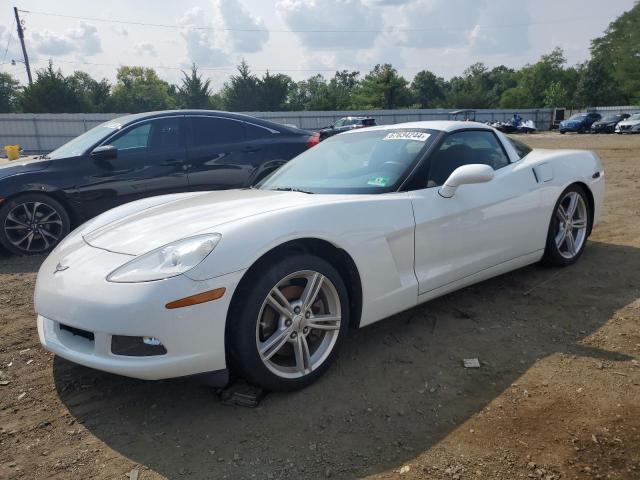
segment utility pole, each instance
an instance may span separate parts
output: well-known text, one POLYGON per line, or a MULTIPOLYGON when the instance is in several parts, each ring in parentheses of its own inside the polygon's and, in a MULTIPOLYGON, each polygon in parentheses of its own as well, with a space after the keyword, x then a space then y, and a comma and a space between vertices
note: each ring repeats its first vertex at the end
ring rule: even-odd
POLYGON ((23 30, 18 11, 17 7, 14 7, 14 11, 17 28, 17 32, 21 43, 23 55, 24 63, 26 68, 29 84, 32 85, 32 78, 29 61, 26 49, 23 30))

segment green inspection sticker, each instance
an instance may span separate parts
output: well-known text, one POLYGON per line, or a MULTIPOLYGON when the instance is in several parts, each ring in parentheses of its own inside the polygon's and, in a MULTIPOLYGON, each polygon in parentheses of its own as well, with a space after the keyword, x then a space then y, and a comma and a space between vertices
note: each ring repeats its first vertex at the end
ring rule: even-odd
POLYGON ((368 180, 367 184, 369 185, 381 187, 385 187, 388 183, 389 179, 389 177, 381 176, 377 176, 379 177, 372 177, 368 180))

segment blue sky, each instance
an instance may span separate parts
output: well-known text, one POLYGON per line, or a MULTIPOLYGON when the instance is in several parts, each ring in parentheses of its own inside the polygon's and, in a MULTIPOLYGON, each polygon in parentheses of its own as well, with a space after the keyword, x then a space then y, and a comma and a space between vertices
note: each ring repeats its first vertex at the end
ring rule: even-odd
MULTIPOLYGON (((183 69, 196 62, 216 88, 222 85, 243 57, 259 75, 266 70, 286 73, 298 81, 319 72, 328 77, 336 70, 346 69, 366 72, 376 63, 393 63, 409 80, 418 71, 425 68, 447 78, 460 74, 470 64, 481 61, 490 66, 502 64, 517 68, 560 46, 564 49, 570 65, 587 59, 590 40, 601 35, 611 21, 634 5, 634 0, 599 1, 595 0, 538 0, 529 2, 510 0, 286 0, 270 1, 248 0, 107 0, 100 2, 81 0, 16 0, 15 5, 32 13, 23 13, 27 45, 35 69, 45 66, 49 58, 67 74, 79 69, 101 78, 114 79, 117 65, 154 66, 162 78, 177 83, 183 69), (111 22, 105 20, 164 25, 164 27, 111 22)), ((11 58, 22 58, 15 32, 12 5, 4 1, 0 11, 0 64, 0 71, 10 72, 22 81, 27 80, 22 65, 11 66, 11 58)))

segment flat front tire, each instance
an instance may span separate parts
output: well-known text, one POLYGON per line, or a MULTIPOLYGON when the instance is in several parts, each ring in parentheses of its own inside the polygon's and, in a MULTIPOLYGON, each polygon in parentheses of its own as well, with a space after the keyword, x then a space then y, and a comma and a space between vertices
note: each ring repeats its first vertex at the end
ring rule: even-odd
POLYGON ((347 290, 340 275, 331 264, 319 257, 309 254, 296 253, 275 261, 252 274, 250 279, 241 286, 234 299, 227 321, 227 345, 231 369, 250 382, 272 391, 288 391, 300 389, 315 381, 327 370, 334 359, 346 333, 349 322, 349 302, 347 290))

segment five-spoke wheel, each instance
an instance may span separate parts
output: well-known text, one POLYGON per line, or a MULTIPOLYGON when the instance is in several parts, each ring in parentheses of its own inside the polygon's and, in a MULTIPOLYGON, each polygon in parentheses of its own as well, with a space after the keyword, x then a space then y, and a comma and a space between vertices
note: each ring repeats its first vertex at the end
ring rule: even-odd
POLYGON ((270 264, 267 269, 254 271, 246 285, 250 285, 243 295, 241 303, 237 302, 232 308, 228 320, 228 340, 232 366, 236 368, 242 376, 255 383, 271 390, 291 390, 304 387, 321 375, 331 362, 345 333, 348 322, 348 294, 341 276, 330 263, 316 256, 305 254, 292 254, 270 264))
POLYGON ((549 263, 562 266, 574 263, 583 252, 588 234, 591 220, 588 201, 584 190, 580 186, 574 185, 563 192, 556 204, 554 214, 551 220, 545 253, 545 260, 549 263))
POLYGON ((20 255, 28 255, 48 252, 70 231, 70 224, 68 215, 62 205, 54 199, 40 194, 27 194, 8 201, 0 210, 0 243, 12 253, 20 255))

